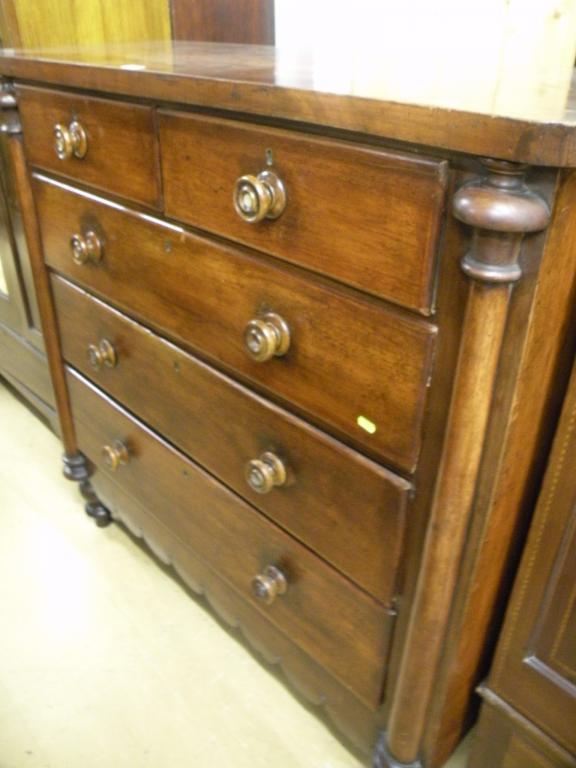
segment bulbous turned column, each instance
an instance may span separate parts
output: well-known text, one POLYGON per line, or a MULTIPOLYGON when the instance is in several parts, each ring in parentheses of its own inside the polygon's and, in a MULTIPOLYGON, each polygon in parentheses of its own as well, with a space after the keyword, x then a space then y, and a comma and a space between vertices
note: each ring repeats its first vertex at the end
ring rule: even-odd
POLYGON ((462 185, 454 196, 452 211, 455 217, 473 229, 472 243, 460 266, 471 279, 443 449, 425 541, 420 569, 386 733, 382 735, 375 749, 374 764, 376 768, 403 768, 419 766, 420 751, 449 616, 455 593, 459 565, 463 553, 486 435, 512 286, 522 275, 518 259, 524 236, 546 229, 550 219, 550 211, 545 201, 525 183, 526 166, 489 159, 482 161, 486 173, 462 185))

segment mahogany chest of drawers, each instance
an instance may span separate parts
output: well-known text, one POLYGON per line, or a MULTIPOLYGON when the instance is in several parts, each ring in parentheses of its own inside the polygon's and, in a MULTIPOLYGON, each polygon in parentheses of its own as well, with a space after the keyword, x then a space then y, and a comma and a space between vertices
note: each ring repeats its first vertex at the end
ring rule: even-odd
POLYGON ((575 283, 575 153, 572 134, 556 128, 318 93, 307 82, 277 83, 267 48, 181 45, 170 63, 137 48, 89 62, 60 55, 6 53, 2 59, 4 128, 9 134, 62 428, 65 475, 80 482, 87 510, 101 526, 117 518, 139 535, 271 662, 281 663, 290 681, 312 702, 323 707, 346 737, 379 766, 440 766, 469 724, 474 687, 482 673, 519 533, 523 530, 562 388, 574 328, 570 312, 575 283))

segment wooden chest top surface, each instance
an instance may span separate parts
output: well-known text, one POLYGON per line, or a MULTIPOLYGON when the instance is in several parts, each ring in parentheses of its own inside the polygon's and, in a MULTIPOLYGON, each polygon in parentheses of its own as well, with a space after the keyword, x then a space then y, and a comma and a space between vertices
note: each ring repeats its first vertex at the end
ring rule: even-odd
POLYGON ((451 151, 546 166, 576 167, 576 125, 570 122, 538 122, 481 114, 431 106, 407 104, 352 93, 345 78, 326 92, 318 88, 319 73, 312 57, 287 66, 282 59, 282 52, 270 46, 215 44, 164 41, 79 49, 75 48, 26 50, 5 49, 0 55, 0 75, 132 97, 178 103, 305 123, 451 151))

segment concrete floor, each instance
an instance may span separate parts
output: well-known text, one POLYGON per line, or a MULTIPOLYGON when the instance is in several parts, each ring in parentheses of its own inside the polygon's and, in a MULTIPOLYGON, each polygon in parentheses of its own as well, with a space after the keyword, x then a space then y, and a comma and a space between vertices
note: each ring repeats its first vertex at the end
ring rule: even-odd
MULTIPOLYGON (((359 768, 362 764, 261 665, 167 574, 118 526, 100 530, 84 516, 77 487, 60 476, 60 444, 48 429, 0 384, 0 768, 322 768, 359 768)), ((465 746, 449 764, 450 768, 465 768, 465 746)))

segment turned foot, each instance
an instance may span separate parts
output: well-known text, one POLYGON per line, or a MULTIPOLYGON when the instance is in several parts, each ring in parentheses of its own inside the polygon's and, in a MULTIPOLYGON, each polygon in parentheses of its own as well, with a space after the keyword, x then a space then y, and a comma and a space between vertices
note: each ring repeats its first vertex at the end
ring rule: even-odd
POLYGON ((98 501, 94 503, 89 502, 85 504, 85 513, 93 519, 98 527, 106 527, 113 522, 109 510, 100 502, 98 501))
POLYGON ((79 486, 80 492, 85 501, 85 511, 87 515, 93 519, 98 527, 106 527, 113 521, 109 511, 101 502, 97 496, 89 480, 92 471, 89 462, 83 454, 79 452, 75 455, 63 455, 63 471, 66 478, 74 481, 79 482, 79 486))
POLYGON ((87 459, 82 453, 78 452, 74 454, 64 454, 62 458, 63 464, 63 474, 67 479, 78 482, 82 482, 89 479, 91 473, 91 469, 87 459))
POLYGON ((93 519, 98 527, 106 527, 112 523, 112 518, 109 511, 101 502, 97 496, 89 480, 84 480, 80 485, 80 490, 81 494, 86 501, 85 508, 86 514, 93 519))
POLYGON ((399 762, 389 753, 387 742, 386 735, 383 731, 380 735, 374 749, 373 756, 373 768, 422 768, 422 765, 420 761, 416 761, 408 764, 399 762))

